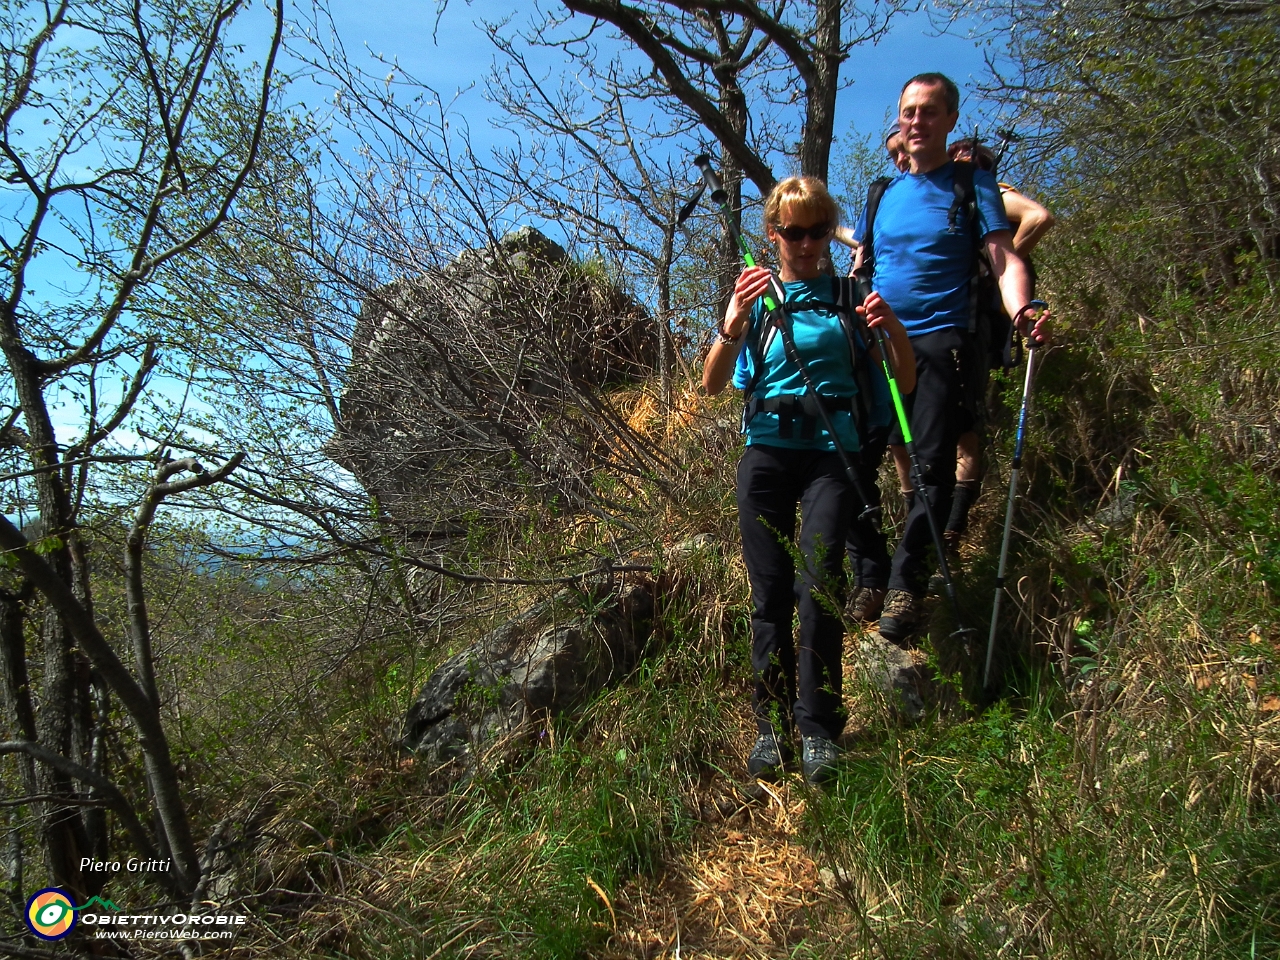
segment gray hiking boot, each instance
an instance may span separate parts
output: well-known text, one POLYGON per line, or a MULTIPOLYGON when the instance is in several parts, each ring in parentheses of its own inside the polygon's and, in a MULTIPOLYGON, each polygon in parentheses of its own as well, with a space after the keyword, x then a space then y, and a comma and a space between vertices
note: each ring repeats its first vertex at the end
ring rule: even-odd
POLYGON ((890 589, 887 594, 879 623, 879 632, 882 637, 893 642, 899 642, 909 637, 922 620, 923 608, 922 598, 907 591, 890 589))
POLYGON ((828 782, 836 776, 836 765, 839 755, 839 749, 833 741, 820 737, 802 737, 802 768, 805 779, 811 784, 818 785, 828 782))
POLYGON ((846 618, 851 622, 868 624, 873 623, 879 619, 886 595, 886 590, 878 588, 859 586, 854 591, 845 609, 846 618))
POLYGON ((784 767, 794 759, 794 752, 790 744, 782 737, 775 732, 759 734, 747 761, 747 768, 750 775, 755 778, 772 782, 777 779, 784 767))

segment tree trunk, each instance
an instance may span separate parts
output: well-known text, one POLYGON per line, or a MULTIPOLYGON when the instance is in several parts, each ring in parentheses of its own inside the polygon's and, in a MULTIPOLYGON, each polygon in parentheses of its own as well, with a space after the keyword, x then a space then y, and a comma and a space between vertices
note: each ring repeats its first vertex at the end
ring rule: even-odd
MULTIPOLYGON (((744 140, 749 116, 747 102, 736 75, 727 69, 717 68, 715 73, 719 88, 720 111, 736 137, 744 140)), ((721 244, 721 265, 716 317, 722 317, 731 297, 735 280, 741 269, 741 253, 728 226, 722 227, 721 244)), ((727 145, 722 144, 722 168, 720 172, 734 229, 741 233, 742 225, 742 192, 743 172, 742 167, 727 145)), ((768 185, 757 184, 763 197, 771 189, 773 181, 771 176, 768 185)))
POLYGON ((816 7, 817 28, 815 32, 815 52, 813 60, 813 77, 806 77, 806 116, 802 134, 800 165, 802 174, 817 177, 826 182, 828 177, 829 159, 834 132, 835 113, 840 65, 844 57, 840 49, 842 0, 818 0, 816 7))
MULTIPOLYGON (((71 507, 58 465, 58 446, 33 356, 21 346, 15 317, 9 312, 0 330, 0 343, 7 360, 30 439, 30 454, 33 467, 44 468, 33 477, 44 538, 57 538, 46 555, 47 565, 69 589, 74 585, 73 564, 68 542, 75 533, 71 507)), ((76 651, 56 605, 46 603, 41 632, 44 660, 41 706, 36 719, 37 741, 61 755, 84 763, 88 747, 88 665, 76 651)), ((87 893, 78 864, 89 848, 83 823, 75 805, 54 800, 40 804, 49 872, 54 882, 81 896, 87 893)), ((37 793, 70 801, 78 799, 72 780, 64 773, 36 764, 37 793)))
MULTIPOLYGON (((24 582, 19 593, 0 592, 0 670, 2 674, 6 714, 14 719, 17 732, 22 738, 35 741, 37 737, 36 724, 26 660, 26 605, 32 592, 30 582, 24 582)), ((30 796, 39 793, 34 760, 27 755, 18 755, 23 790, 30 796)))
POLYGON ((657 362, 659 379, 660 409, 664 416, 670 415, 672 400, 672 385, 671 381, 673 341, 670 326, 671 312, 670 273, 674 252, 674 238, 677 227, 674 215, 665 227, 658 265, 657 278, 658 284, 657 339, 657 362))

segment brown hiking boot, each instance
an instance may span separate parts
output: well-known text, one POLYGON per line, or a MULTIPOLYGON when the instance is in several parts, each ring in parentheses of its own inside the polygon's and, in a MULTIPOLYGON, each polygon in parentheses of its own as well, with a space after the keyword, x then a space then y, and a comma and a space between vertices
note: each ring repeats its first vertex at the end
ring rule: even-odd
POLYGON ((858 623, 873 623, 879 619, 886 595, 886 590, 878 588, 860 586, 855 589, 846 606, 845 613, 847 620, 858 623))
POLYGON ((879 631, 881 636, 890 641, 898 642, 907 638, 914 631, 922 617, 923 609, 922 598, 907 591, 890 589, 886 596, 879 623, 879 631))

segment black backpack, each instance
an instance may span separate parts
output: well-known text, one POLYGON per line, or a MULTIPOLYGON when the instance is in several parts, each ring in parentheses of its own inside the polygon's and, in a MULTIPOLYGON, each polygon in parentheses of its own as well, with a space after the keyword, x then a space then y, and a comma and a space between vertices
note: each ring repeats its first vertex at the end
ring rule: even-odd
MULTIPOLYGON (((1022 356, 1021 338, 1015 337, 1013 324, 1004 309, 998 286, 987 259, 979 231, 973 163, 954 160, 953 201, 948 214, 948 227, 954 231, 962 218, 971 238, 971 263, 969 293, 969 332, 975 336, 980 356, 985 357, 989 368, 1000 367, 1007 370, 1021 362, 1022 356)), ((866 207, 866 221, 862 244, 863 260, 856 277, 864 291, 869 291, 874 268, 874 220, 883 195, 893 178, 883 177, 869 185, 866 207)))

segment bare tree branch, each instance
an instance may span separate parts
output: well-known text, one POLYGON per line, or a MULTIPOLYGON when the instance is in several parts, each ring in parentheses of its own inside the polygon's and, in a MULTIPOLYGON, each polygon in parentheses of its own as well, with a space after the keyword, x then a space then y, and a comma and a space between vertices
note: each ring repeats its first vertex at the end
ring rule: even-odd
MULTIPOLYGON (((32 741, 0 741, 0 754, 22 753, 51 766, 71 777, 93 787, 105 798, 105 802, 120 819, 140 855, 151 860, 158 856, 157 850, 128 800, 116 785, 96 772, 32 741)), ((175 893, 182 893, 181 888, 173 884, 168 873, 157 871, 151 877, 175 893)))

